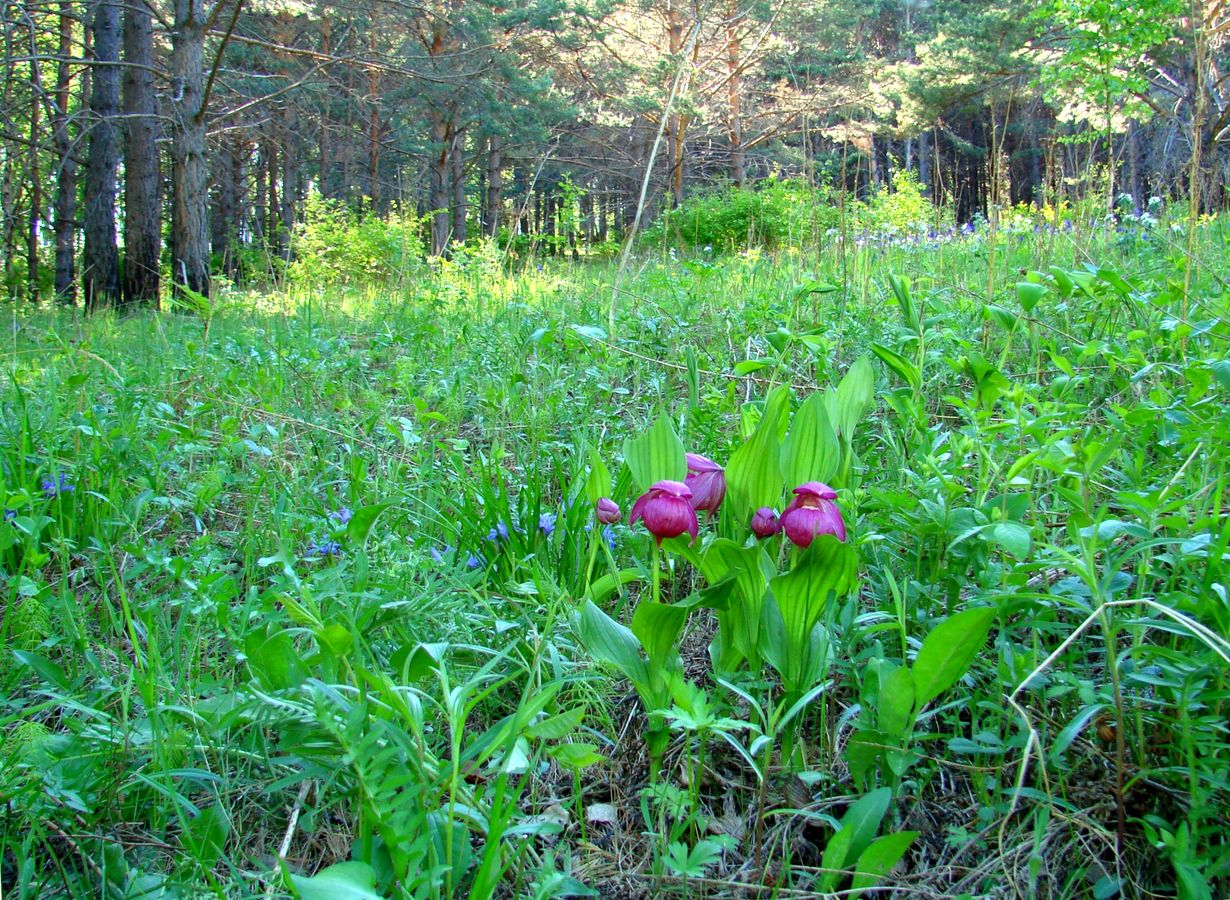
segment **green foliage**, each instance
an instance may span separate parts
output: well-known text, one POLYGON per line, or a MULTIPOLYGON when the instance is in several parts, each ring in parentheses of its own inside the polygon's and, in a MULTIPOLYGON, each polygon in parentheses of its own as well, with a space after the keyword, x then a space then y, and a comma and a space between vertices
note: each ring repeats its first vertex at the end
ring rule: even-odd
POLYGON ((1106 893, 1115 887, 1087 850, 1091 819, 1114 841, 1123 800, 1123 868, 1143 891, 1227 895, 1225 694, 1230 663, 1225 505, 1230 442, 1227 301, 1215 268, 1228 247, 1224 223, 1212 220, 1193 235, 1202 264, 1184 314, 1183 261, 1168 243, 1027 228, 955 237, 933 248, 907 241, 845 245, 842 256, 752 253, 712 261, 648 259, 627 270, 613 328, 601 328, 614 267, 558 264, 511 273, 482 245, 399 285, 301 290, 211 304, 209 322, 183 309, 77 320, 67 311, 14 308, 0 399, 0 590, 0 782, 4 892, 32 896, 321 894, 393 897, 606 895, 619 890, 721 894, 723 880, 763 870, 795 894, 926 886, 942 895, 1106 893), (677 473, 681 447, 727 464, 728 498, 697 540, 655 541, 626 518, 644 480, 677 473), (752 503, 783 506, 798 478, 831 478, 849 533, 846 544, 820 537, 808 551, 748 534, 752 503), (608 877, 611 841, 633 849, 645 868, 608 877), (619 522, 598 524, 593 503, 608 496, 623 509, 619 522), (920 846, 912 822, 942 822, 920 846), (644 737, 660 761, 651 782, 644 737))
POLYGON ((403 280, 419 270, 425 250, 422 238, 423 224, 417 217, 404 213, 381 216, 359 214, 341 202, 324 199, 314 192, 307 199, 291 242, 292 260, 286 272, 292 284, 319 287, 333 285, 371 285, 403 280))

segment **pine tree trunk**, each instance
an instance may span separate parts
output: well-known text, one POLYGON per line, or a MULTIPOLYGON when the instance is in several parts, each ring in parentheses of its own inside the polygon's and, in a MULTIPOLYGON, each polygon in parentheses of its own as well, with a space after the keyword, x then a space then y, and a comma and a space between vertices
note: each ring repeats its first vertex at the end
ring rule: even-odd
POLYGON ((161 240, 159 151, 156 142, 155 100, 153 75, 152 18, 146 6, 138 2, 130 2, 124 6, 123 35, 125 63, 123 86, 123 101, 125 117, 124 266, 124 303, 158 306, 159 296, 161 240))
POLYGON ((237 201, 235 168, 237 164, 233 142, 224 138, 215 161, 215 174, 214 179, 216 184, 215 203, 211 221, 211 248, 213 255, 221 261, 222 269, 228 276, 232 274, 232 238, 236 231, 235 225, 237 201))
POLYGON ((282 192, 280 208, 280 237, 279 252, 283 259, 290 260, 292 251, 291 245, 296 221, 296 208, 299 198, 300 171, 299 164, 298 118, 293 108, 288 106, 281 111, 284 124, 282 144, 282 192))
POLYGON ((55 265, 55 294, 61 302, 72 304, 76 300, 75 233, 77 178, 78 168, 70 126, 72 120, 69 115, 71 70, 69 61, 72 55, 73 4, 68 0, 61 0, 59 7, 59 36, 52 130, 52 138, 57 164, 54 207, 55 265))
POLYGON ((452 239, 464 243, 467 238, 467 228, 468 206, 464 165, 464 133, 460 132, 453 138, 450 159, 453 194, 452 219, 452 239))
POLYGON ((503 202, 503 182, 502 169, 503 163, 502 138, 496 134, 489 137, 487 167, 487 197, 484 226, 486 234, 491 237, 498 236, 501 223, 501 209, 503 202))
POLYGON ((174 0, 171 63, 173 105, 172 146, 172 281, 206 297, 210 292, 208 209, 208 186, 204 62, 204 46, 207 24, 201 0, 174 0))
POLYGON ((29 302, 36 303, 39 299, 39 237, 42 206, 42 179, 39 163, 39 144, 41 136, 41 87, 37 60, 30 63, 32 81, 35 91, 31 104, 30 123, 29 172, 30 204, 27 235, 27 277, 29 302))
POLYGON ((447 252, 450 238, 449 193, 448 187, 450 139, 452 135, 451 124, 441 112, 437 112, 431 126, 432 156, 430 166, 430 180, 428 206, 432 212, 431 235, 431 254, 439 257, 447 252))
POLYGON ((119 146, 115 119, 119 111, 120 4, 115 0, 99 0, 92 26, 96 63, 90 97, 91 125, 85 187, 84 249, 83 271, 85 303, 89 311, 117 304, 120 298, 116 220, 116 185, 119 157, 119 146))

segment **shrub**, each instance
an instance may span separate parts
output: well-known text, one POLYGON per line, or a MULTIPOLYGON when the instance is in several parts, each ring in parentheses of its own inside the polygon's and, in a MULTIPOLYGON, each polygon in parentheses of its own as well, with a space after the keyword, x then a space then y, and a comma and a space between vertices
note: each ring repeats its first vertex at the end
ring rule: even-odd
POLYGON ((422 238, 422 222, 418 216, 401 212, 394 212, 385 217, 358 214, 343 204, 312 194, 306 202, 303 217, 297 226, 292 241, 292 261, 287 272, 292 283, 301 284, 370 284, 402 279, 420 266, 425 250, 422 238))

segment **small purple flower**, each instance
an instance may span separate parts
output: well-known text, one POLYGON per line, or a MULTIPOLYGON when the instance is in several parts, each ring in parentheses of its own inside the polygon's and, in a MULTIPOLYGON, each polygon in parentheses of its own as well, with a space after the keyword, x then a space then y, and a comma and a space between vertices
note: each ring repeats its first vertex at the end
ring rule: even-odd
POLYGON ((69 475, 65 474, 60 474, 57 479, 50 476, 43 476, 40 482, 41 489, 46 499, 54 499, 63 494, 70 493, 75 490, 75 486, 72 482, 69 475))
POLYGON ((478 555, 472 553, 468 555, 466 562, 466 569, 472 571, 481 568, 484 564, 484 560, 478 555))
POLYGON ((353 511, 348 507, 342 507, 329 513, 328 518, 332 521, 341 526, 347 525, 353 516, 353 511))
POLYGON ((795 499, 787 506, 780 519, 780 526, 790 541, 801 548, 807 548, 819 534, 832 534, 842 541, 846 540, 846 529, 840 510, 834 502, 837 496, 836 492, 829 486, 819 482, 808 482, 794 489, 795 499))
POLYGON ((774 510, 768 507, 760 507, 754 514, 751 521, 751 529, 757 538, 764 539, 775 536, 782 531, 778 515, 774 510))
POLYGON ((554 532, 558 515, 549 512, 545 512, 540 514, 538 522, 538 528, 541 534, 545 537, 549 537, 554 532))
POLYGON ((17 516, 17 510, 8 508, 5 508, 3 512, 3 522, 8 523, 14 521, 17 516))
POLYGON ((603 529, 601 533, 610 550, 614 551, 616 547, 616 538, 614 530, 611 526, 607 525, 603 529))
POLYGON ((696 512, 691 506, 692 491, 685 483, 668 480, 662 480, 652 485, 649 490, 636 501, 630 513, 629 524, 634 524, 639 519, 643 520, 646 528, 660 544, 663 539, 679 536, 685 532, 689 533, 694 541, 698 537, 699 527, 696 512))
POLYGON ((343 551, 341 544, 333 540, 315 542, 307 548, 306 554, 306 558, 317 560, 338 558, 342 555, 343 551))
POLYGON ((613 524, 619 521, 621 517, 621 511, 618 505, 614 501, 609 498, 603 497, 596 502, 595 509, 595 516, 600 523, 608 525, 613 524))
POLYGON ((487 536, 487 540, 493 542, 508 540, 510 533, 507 525, 502 519, 490 530, 487 536))
POLYGON ((453 552, 453 548, 449 545, 445 545, 442 551, 434 546, 429 549, 429 553, 434 562, 438 564, 443 564, 445 561, 446 555, 453 552))
POLYGON ((726 494, 726 480, 723 468, 706 457, 692 453, 686 453, 687 475, 684 482, 692 493, 690 504, 696 512, 707 511, 711 515, 716 514, 726 494))

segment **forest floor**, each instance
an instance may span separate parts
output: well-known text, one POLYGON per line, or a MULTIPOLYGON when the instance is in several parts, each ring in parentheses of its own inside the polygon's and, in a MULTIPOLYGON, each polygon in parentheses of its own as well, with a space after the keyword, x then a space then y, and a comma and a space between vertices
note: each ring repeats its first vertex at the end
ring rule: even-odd
POLYGON ((1228 226, 1213 220, 1193 240, 1168 227, 1031 232, 637 261, 618 279, 614 263, 546 260, 540 269, 474 253, 395 284, 222 292, 206 314, 95 315, 11 308, 1 351, 7 377, 0 391, 4 496, 0 704, 0 886, 5 897, 811 896, 992 897, 1226 896, 1230 891, 1228 464, 1230 457, 1228 226), (654 480, 682 477, 683 448, 724 465, 729 492, 717 515, 700 514, 698 541, 655 541, 628 511, 654 480), (759 544, 747 528, 755 506, 785 507, 798 483, 831 483, 848 534, 797 551, 780 535, 759 544), (610 496, 623 511, 615 524, 594 521, 596 499, 610 496))

